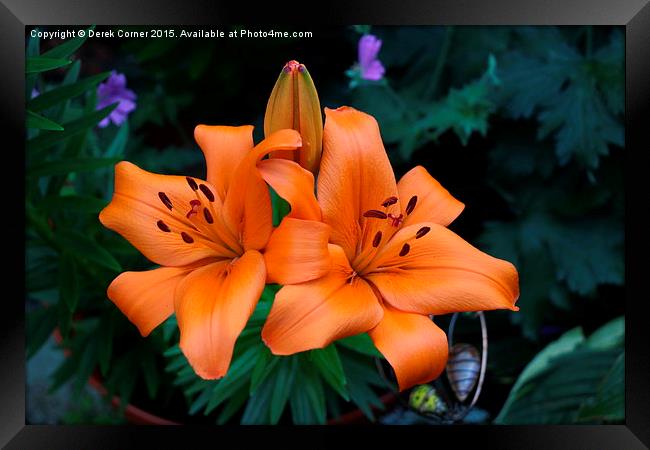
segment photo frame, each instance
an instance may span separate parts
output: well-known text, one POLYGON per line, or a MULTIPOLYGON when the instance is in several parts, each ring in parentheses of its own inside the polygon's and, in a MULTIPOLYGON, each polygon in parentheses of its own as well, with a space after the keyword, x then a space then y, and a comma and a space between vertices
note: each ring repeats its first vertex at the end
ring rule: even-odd
MULTIPOLYGON (((643 312, 645 294, 639 286, 644 276, 644 249, 648 248, 645 190, 642 171, 647 166, 649 139, 645 131, 650 104, 650 61, 647 57, 650 40, 650 7, 647 0, 610 2, 585 0, 538 2, 531 1, 469 2, 405 0, 397 6, 388 2, 357 2, 354 8, 341 2, 335 7, 330 5, 319 19, 329 22, 414 25, 625 25, 625 93, 625 187, 626 205, 625 234, 626 346, 625 388, 626 394, 625 425, 581 426, 523 426, 383 427, 343 429, 338 427, 252 428, 215 427, 53 426, 25 425, 25 327, 22 285, 14 280, 25 280, 21 266, 24 258, 22 243, 16 242, 14 263, 6 274, 20 295, 5 297, 5 326, 0 332, 0 343, 4 369, 0 375, 2 432, 0 442, 8 448, 126 448, 155 445, 164 447, 224 439, 264 441, 269 434, 282 433, 275 439, 332 444, 352 436, 363 439, 364 444, 407 443, 414 439, 436 442, 442 437, 446 442, 461 446, 486 445, 496 448, 647 448, 650 443, 648 375, 650 371, 649 333, 643 312)), ((23 167, 24 129, 24 35, 26 26, 40 24, 206 24, 270 22, 295 23, 309 22, 310 18, 297 15, 298 9, 269 11, 257 10, 253 19, 249 8, 199 0, 188 2, 159 1, 103 3, 95 0, 78 4, 69 0, 56 2, 4 0, 0 6, 0 42, 5 69, 2 115, 4 132, 13 141, 11 179, 5 179, 12 215, 23 217, 24 204, 16 186, 23 186, 22 175, 14 167, 23 167)), ((5 230, 6 236, 22 235, 21 220, 15 218, 5 230)))

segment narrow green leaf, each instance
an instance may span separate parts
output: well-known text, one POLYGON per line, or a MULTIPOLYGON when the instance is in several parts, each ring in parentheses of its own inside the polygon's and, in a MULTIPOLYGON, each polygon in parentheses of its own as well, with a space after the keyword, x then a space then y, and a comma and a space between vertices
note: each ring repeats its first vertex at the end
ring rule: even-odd
POLYGON ((242 388, 232 395, 230 400, 221 411, 217 420, 217 424, 221 425, 225 424, 236 412, 238 412, 243 405, 249 397, 248 389, 242 388))
POLYGON ((259 386, 274 369, 281 358, 273 356, 270 350, 265 345, 258 355, 256 363, 251 376, 251 382, 249 391, 252 395, 259 386))
POLYGON ((56 131, 63 131, 64 129, 61 125, 41 115, 35 113, 27 109, 26 114, 26 128, 36 129, 56 131))
POLYGON ((296 357, 285 357, 279 362, 279 366, 273 377, 275 379, 273 392, 271 400, 270 411, 270 424, 277 424, 283 412, 289 397, 296 373, 298 361, 296 357))
POLYGON ((311 354, 313 358, 312 360, 314 364, 319 370, 321 375, 328 383, 334 389, 347 401, 349 401, 349 396, 346 387, 346 380, 342 365, 335 345, 333 344, 323 349, 312 350, 311 354))
POLYGON ((124 154, 128 138, 129 130, 129 124, 127 119, 119 128, 117 133, 115 137, 106 151, 104 155, 106 157, 122 157, 124 154))
POLYGON ((112 112, 118 106, 118 102, 88 114, 78 119, 63 124, 64 130, 59 132, 43 132, 38 136, 27 141, 26 146, 27 153, 35 157, 42 151, 60 143, 71 137, 88 129, 93 127, 112 112))
POLYGON ((61 335, 64 341, 69 337, 69 333, 71 328, 72 320, 72 312, 64 301, 60 300, 57 305, 58 321, 58 327, 61 335))
POLYGON ((357 352, 376 357, 383 358, 383 356, 376 348, 372 340, 367 333, 363 333, 358 335, 352 336, 336 341, 336 344, 338 344, 353 350, 357 352))
POLYGON ((88 37, 88 31, 96 29, 94 24, 85 30, 85 35, 82 37, 77 37, 67 40, 63 43, 43 53, 42 57, 45 56, 51 58, 66 58, 73 54, 86 40, 88 37))
POLYGON ((31 358, 42 346, 52 334, 57 324, 57 315, 52 313, 52 307, 47 308, 43 307, 29 312, 26 315, 27 359, 31 358))
POLYGON ((255 365, 256 360, 256 356, 260 348, 259 346, 253 346, 248 349, 238 357, 234 358, 226 376, 217 383, 212 392, 212 395, 204 413, 208 414, 218 406, 225 400, 239 387, 248 382, 248 375, 255 365))
POLYGON ((96 264, 116 272, 121 272, 122 268, 118 261, 105 249, 87 235, 72 229, 59 228, 54 235, 56 241, 64 248, 78 257, 83 258, 96 264))
POLYGON ((113 347, 114 325, 114 321, 111 315, 104 315, 99 324, 97 329, 97 333, 100 338, 98 344, 98 357, 101 374, 106 377, 110 364, 113 347))
POLYGON ((90 88, 92 88, 107 78, 111 72, 102 72, 102 73, 85 78, 74 83, 62 86, 43 93, 32 99, 27 104, 27 108, 33 111, 40 111, 62 103, 83 93, 90 88))
POLYGON ((73 172, 90 171, 114 165, 119 161, 119 158, 73 158, 46 162, 39 164, 33 166, 27 170, 27 177, 38 177, 67 174, 73 172))
POLYGON ((40 56, 42 57, 30 57, 26 58, 26 62, 25 71, 28 74, 33 73, 37 73, 52 70, 70 64, 72 61, 66 59, 56 58, 50 58, 40 56))
POLYGON ((64 251, 61 256, 59 273, 60 301, 65 303, 70 312, 75 312, 79 299, 80 292, 78 272, 74 257, 66 251, 64 251))
POLYGON ((261 424, 267 424, 269 421, 269 409, 274 386, 274 380, 270 378, 262 384, 250 398, 245 409, 240 422, 242 425, 261 424))

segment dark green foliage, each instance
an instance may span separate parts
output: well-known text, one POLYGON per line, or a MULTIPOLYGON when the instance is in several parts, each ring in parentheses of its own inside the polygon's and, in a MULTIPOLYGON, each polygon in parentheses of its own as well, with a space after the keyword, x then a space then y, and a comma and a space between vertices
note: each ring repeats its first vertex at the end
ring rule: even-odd
POLYGON ((624 322, 622 318, 618 318, 597 331, 586 340, 582 334, 582 330, 577 328, 568 332, 547 347, 530 362, 515 384, 496 422, 502 424, 523 424, 538 423, 543 424, 598 423, 624 420, 624 322))

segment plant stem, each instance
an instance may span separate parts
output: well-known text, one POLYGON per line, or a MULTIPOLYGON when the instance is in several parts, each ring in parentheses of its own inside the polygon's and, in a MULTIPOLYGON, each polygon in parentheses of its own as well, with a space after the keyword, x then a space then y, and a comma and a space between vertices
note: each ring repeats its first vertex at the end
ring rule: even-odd
POLYGON ((423 97, 429 98, 436 94, 436 92, 441 75, 446 62, 449 50, 454 29, 454 26, 447 26, 445 32, 445 34, 431 80, 431 83, 427 87, 423 97))

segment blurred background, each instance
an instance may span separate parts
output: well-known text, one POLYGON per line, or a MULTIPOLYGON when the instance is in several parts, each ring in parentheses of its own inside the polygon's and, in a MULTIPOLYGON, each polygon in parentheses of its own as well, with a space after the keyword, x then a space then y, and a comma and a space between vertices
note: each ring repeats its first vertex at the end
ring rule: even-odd
MULTIPOLYGON (((185 39, 89 39, 76 46, 67 41, 26 39, 28 57, 49 54, 50 67, 28 67, 26 101, 36 117, 28 117, 26 279, 29 423, 121 423, 128 402, 177 421, 215 421, 210 415, 187 416, 196 392, 188 393, 165 352, 174 338, 174 324, 162 326, 145 340, 105 296, 106 286, 120 270, 143 270, 152 266, 129 243, 100 225, 96 215, 112 196, 113 163, 124 158, 151 172, 204 176, 204 161, 192 135, 195 124, 255 125, 255 141, 261 140, 266 102, 283 64, 293 58, 306 65, 317 87, 322 107, 353 106, 376 117, 397 178, 416 165, 421 165, 467 207, 450 228, 482 251, 515 263, 521 278, 520 312, 494 311, 486 314, 490 348, 485 383, 471 420, 481 423, 598 423, 623 421, 624 316, 624 190, 623 186, 624 32, 616 27, 355 27, 303 29, 314 33, 309 38, 185 39), (382 41, 376 58, 386 70, 381 76, 368 80, 359 61, 358 40, 369 33, 382 41), (106 70, 124 76, 124 86, 114 80, 115 98, 134 103, 103 123, 101 82, 106 84, 106 70), (87 383, 91 375, 122 400, 122 409, 114 409, 87 383), (63 86, 78 86, 53 99, 44 95, 63 86), (57 68, 53 60, 70 57, 73 62, 57 68)), ((381 405, 381 388, 374 387, 361 411, 385 423, 419 423, 428 420, 401 402, 381 405)), ((458 321, 456 339, 480 344, 479 322, 471 317, 458 321)), ((449 317, 435 318, 445 330, 449 317)))

